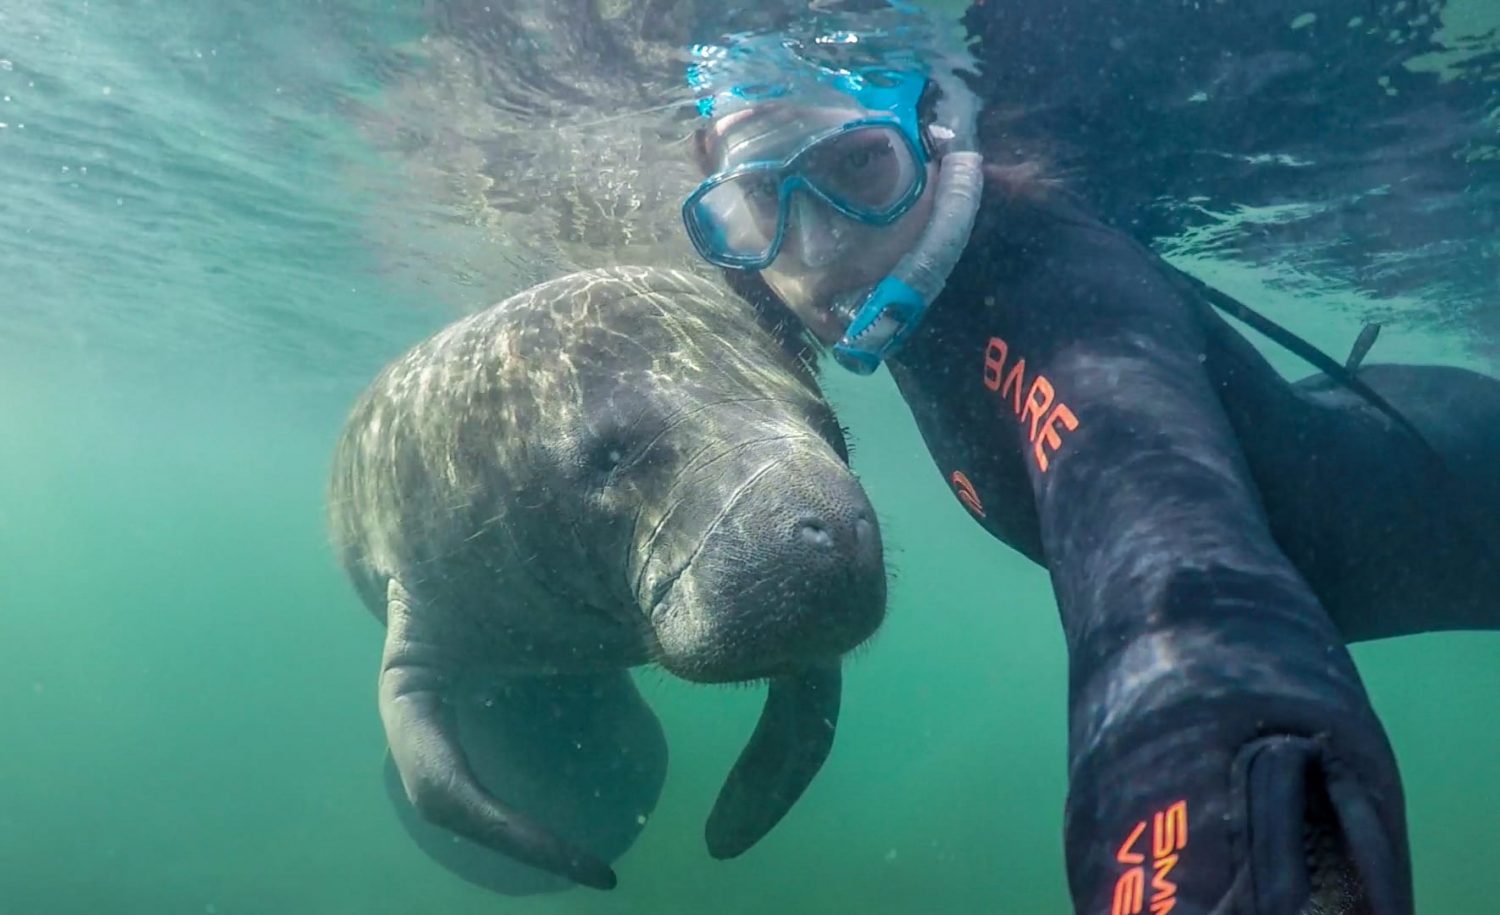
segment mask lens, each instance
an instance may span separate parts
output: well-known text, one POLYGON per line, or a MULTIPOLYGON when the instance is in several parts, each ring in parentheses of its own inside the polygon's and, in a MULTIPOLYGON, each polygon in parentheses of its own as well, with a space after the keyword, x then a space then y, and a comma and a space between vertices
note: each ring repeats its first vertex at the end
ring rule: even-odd
POLYGON ((917 181, 918 165, 908 144, 898 128, 888 125, 869 125, 832 136, 809 149, 798 164, 799 171, 822 193, 843 207, 862 217, 880 219, 893 217, 898 207, 905 203, 917 181))
POLYGON ((779 201, 779 174, 770 170, 746 173, 716 185, 700 197, 688 211, 698 237, 707 240, 716 258, 726 257, 738 261, 763 259, 769 256, 777 233, 779 201))

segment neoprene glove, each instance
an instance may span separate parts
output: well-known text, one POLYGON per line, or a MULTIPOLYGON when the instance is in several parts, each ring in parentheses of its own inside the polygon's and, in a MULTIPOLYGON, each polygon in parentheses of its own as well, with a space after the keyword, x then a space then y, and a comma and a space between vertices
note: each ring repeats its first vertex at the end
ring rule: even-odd
POLYGON ((1100 915, 1361 913, 1407 915, 1412 909, 1402 790, 1391 750, 1342 641, 1297 578, 1264 570, 1246 572, 1222 567, 1173 573, 1138 613, 1105 614, 1071 649, 1069 793, 1066 838, 1070 884, 1079 912, 1100 915))

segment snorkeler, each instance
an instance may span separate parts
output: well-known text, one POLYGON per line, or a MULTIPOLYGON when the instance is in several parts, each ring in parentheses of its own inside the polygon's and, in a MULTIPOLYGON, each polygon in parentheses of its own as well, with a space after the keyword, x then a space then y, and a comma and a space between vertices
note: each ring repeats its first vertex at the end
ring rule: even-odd
POLYGON ((1027 168, 985 166, 977 149, 973 96, 950 75, 906 58, 886 67, 834 71, 806 61, 790 42, 770 38, 703 50, 689 73, 704 121, 694 138, 704 180, 683 204, 685 227, 697 251, 764 312, 805 328, 861 375, 887 364, 939 468, 961 502, 988 532, 1050 570, 1070 657, 1069 785, 1064 846, 1076 910, 1093 914, 1329 911, 1410 914, 1413 904, 1402 786, 1389 744, 1344 642, 1433 629, 1493 627, 1500 614, 1500 511, 1470 505, 1500 506, 1500 382, 1456 369, 1332 363, 1291 339, 1326 375, 1290 385, 1212 306, 1256 323, 1255 314, 1172 267, 1027 168))

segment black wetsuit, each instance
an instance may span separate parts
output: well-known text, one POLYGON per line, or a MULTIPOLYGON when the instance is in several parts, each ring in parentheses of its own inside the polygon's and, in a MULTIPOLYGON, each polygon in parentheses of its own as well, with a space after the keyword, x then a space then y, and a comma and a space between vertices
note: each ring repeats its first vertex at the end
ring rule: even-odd
MULTIPOLYGON (((1091 915, 1233 912, 1293 915, 1309 897, 1325 900, 1329 911, 1410 913, 1413 906, 1401 784, 1388 742, 1345 647, 1344 641, 1432 629, 1491 625, 1500 612, 1500 560, 1491 549, 1496 531, 1474 531, 1478 516, 1453 503, 1470 483, 1491 506, 1500 505, 1499 446, 1475 450, 1455 420, 1446 461, 1357 397, 1317 380, 1290 386, 1212 309, 1188 280, 1129 238, 1100 224, 1062 193, 1039 188, 1007 189, 992 180, 970 246, 922 328, 889 364, 934 459, 967 510, 993 535, 1050 569, 1070 655, 1069 798, 1065 830, 1069 877, 1077 911, 1091 915), (1464 581, 1450 601, 1402 602, 1434 586, 1420 563, 1372 568, 1387 553, 1415 548, 1452 567, 1464 581)), ((1433 368, 1414 382, 1396 370, 1386 386, 1397 406, 1423 399, 1422 413, 1488 423, 1500 440, 1500 383, 1471 373, 1433 368)))

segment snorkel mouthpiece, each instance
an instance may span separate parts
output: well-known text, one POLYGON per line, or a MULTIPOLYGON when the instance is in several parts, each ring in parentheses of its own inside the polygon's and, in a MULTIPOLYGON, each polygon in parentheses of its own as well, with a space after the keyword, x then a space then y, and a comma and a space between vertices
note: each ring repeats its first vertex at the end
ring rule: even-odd
POLYGON ((888 355, 898 348, 916 327, 928 305, 919 292, 895 275, 889 275, 879 282, 866 298, 863 305, 854 316, 843 337, 833 348, 835 360, 846 369, 860 375, 873 374, 888 355))

